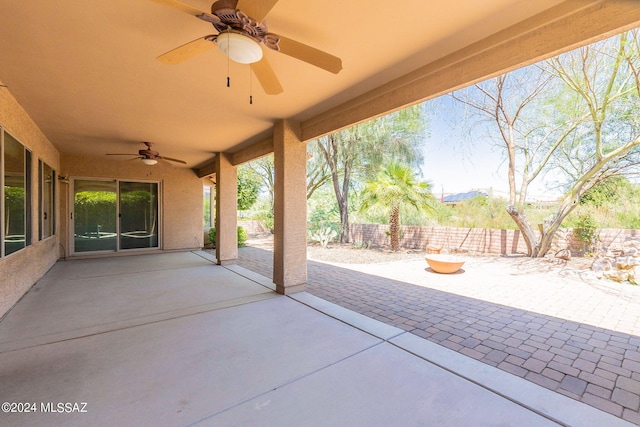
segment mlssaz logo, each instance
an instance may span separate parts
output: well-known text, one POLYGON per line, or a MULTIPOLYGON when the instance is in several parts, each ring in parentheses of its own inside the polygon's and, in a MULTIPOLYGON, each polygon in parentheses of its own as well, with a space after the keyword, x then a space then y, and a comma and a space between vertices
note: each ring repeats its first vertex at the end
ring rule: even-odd
POLYGON ((57 413, 84 413, 88 412, 86 408, 88 404, 85 402, 42 402, 41 405, 40 412, 57 413))

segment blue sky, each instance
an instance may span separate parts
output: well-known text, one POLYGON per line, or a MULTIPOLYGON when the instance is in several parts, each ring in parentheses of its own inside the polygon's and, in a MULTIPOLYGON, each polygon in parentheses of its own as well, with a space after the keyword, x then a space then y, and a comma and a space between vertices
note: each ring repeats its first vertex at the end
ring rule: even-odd
MULTIPOLYGON (((472 190, 492 191, 495 196, 508 197, 509 188, 507 178, 507 170, 506 155, 501 147, 495 142, 488 139, 483 129, 465 127, 464 112, 461 106, 445 96, 433 101, 429 101, 427 108, 429 119, 422 170, 423 178, 432 183, 432 191, 438 197, 444 189, 445 194, 468 192, 472 190), (471 137, 470 132, 476 135, 471 137)), ((547 200, 556 196, 558 192, 552 192, 547 189, 544 182, 540 180, 532 185, 528 192, 529 199, 547 200)))
POLYGON ((490 188, 497 192, 508 194, 508 184, 506 178, 506 166, 502 160, 503 156, 499 148, 484 138, 472 139, 468 134, 471 130, 465 129, 463 117, 464 113, 459 105, 446 97, 442 97, 436 100, 428 102, 426 109, 429 118, 422 171, 423 178, 431 182, 434 194, 440 194, 444 188, 445 193, 458 193, 481 189, 485 191, 490 188))

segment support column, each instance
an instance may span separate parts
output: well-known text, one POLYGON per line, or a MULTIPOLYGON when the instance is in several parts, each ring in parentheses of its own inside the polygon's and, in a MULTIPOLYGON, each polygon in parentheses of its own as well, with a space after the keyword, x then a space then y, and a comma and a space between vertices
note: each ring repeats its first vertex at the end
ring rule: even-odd
POLYGON ((215 159, 216 181, 216 217, 215 221, 216 233, 216 252, 217 264, 221 265, 233 263, 238 258, 237 239, 237 168, 231 164, 229 157, 224 153, 219 153, 215 159))
POLYGON ((281 294, 288 294, 304 291, 307 278, 306 236, 307 230, 306 170, 307 152, 305 143, 301 142, 299 123, 286 120, 274 124, 274 156, 275 178, 274 211, 274 266, 273 280, 276 285, 276 291, 281 294))

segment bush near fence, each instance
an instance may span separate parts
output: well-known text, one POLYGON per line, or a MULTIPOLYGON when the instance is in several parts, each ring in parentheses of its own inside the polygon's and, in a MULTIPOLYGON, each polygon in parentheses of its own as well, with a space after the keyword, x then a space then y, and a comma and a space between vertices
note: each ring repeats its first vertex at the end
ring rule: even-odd
MULTIPOLYGON (((527 250, 525 242, 519 230, 445 227, 435 226, 430 227, 420 226, 401 226, 401 246, 406 249, 427 251, 428 248, 440 248, 444 251, 480 254, 484 253, 509 255, 526 254, 527 250)), ((350 229, 352 242, 368 244, 373 247, 389 246, 388 225, 372 224, 351 224, 350 229)), ((606 229, 600 229, 598 247, 609 247, 615 245, 621 245, 627 238, 640 238, 640 230, 606 229)), ((582 254, 583 244, 574 237, 571 229, 561 229, 554 240, 551 251, 554 252, 560 249, 567 248, 571 249, 574 254, 582 254)))

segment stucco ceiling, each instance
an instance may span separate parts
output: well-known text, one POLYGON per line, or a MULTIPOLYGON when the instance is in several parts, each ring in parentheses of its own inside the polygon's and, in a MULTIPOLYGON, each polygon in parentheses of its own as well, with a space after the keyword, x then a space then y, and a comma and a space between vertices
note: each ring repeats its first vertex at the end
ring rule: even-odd
MULTIPOLYGON (((557 4, 560 0, 453 0, 441 1, 407 0, 400 2, 372 0, 279 0, 267 17, 269 30, 341 57, 344 69, 336 75, 276 52, 264 50, 285 91, 278 95, 266 96, 255 78, 250 81, 249 66, 231 63, 215 48, 180 65, 167 65, 155 59, 158 55, 201 36, 217 33, 210 24, 151 0, 80 1, 76 0, 0 0, 0 79, 59 151, 99 157, 110 152, 134 152, 143 147, 140 141, 151 141, 162 155, 186 160, 190 168, 206 162, 215 152, 231 150, 268 135, 274 121, 283 118, 305 120, 557 4), (231 87, 226 87, 227 69, 231 78, 231 87), (253 105, 249 104, 250 90, 253 96, 253 105)), ((210 8, 211 0, 183 0, 207 12, 210 8)))

